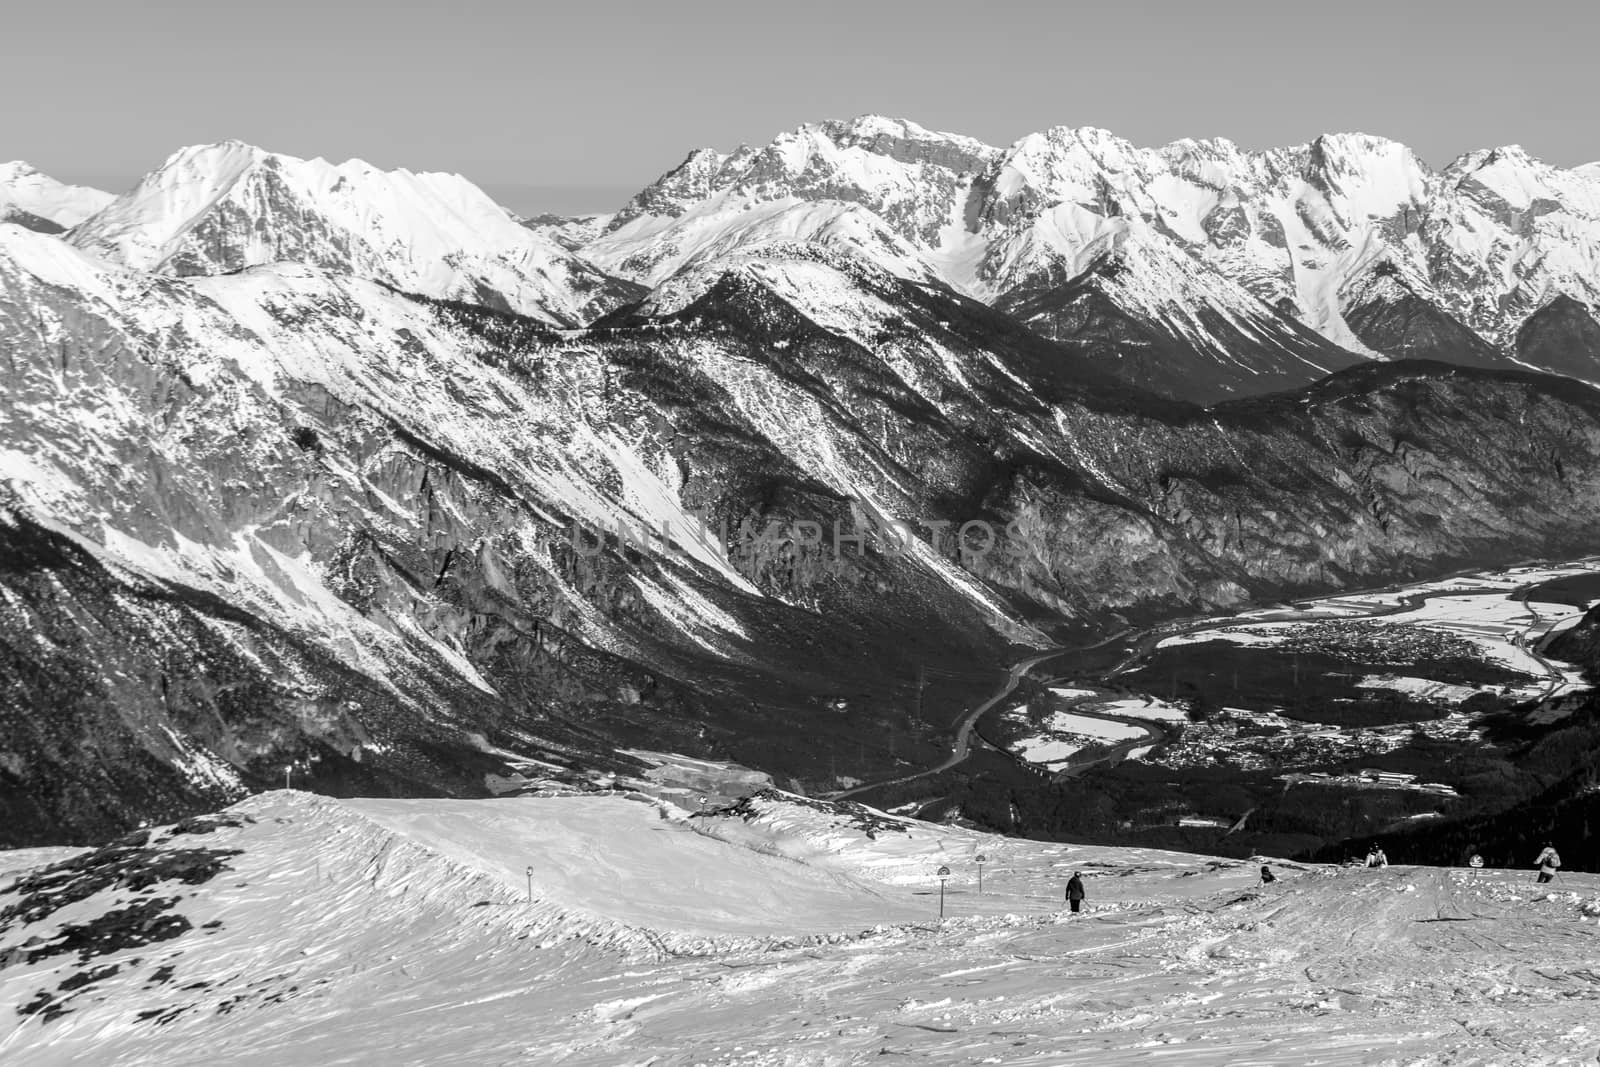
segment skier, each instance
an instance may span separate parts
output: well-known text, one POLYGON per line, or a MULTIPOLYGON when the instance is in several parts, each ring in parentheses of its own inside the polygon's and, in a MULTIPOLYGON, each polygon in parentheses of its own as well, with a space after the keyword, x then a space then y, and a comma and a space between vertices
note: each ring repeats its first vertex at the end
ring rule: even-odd
POLYGON ((1066 886, 1065 897, 1072 913, 1079 913, 1086 894, 1083 883, 1079 874, 1075 871, 1066 886))
POLYGON ((1546 842, 1544 847, 1534 862, 1539 869, 1537 883, 1547 883, 1553 880, 1561 865, 1561 861, 1552 843, 1546 842))
POLYGON ((1261 883, 1263 886, 1268 885, 1276 881, 1276 876, 1273 874, 1268 865, 1261 866, 1261 883))

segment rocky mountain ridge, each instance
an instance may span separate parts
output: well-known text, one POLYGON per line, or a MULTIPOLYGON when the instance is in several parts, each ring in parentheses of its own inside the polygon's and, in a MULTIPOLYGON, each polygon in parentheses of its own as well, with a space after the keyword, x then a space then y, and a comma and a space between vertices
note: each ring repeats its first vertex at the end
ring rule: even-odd
POLYGON ((733 759, 818 788, 938 751, 938 733, 909 720, 920 663, 969 672, 923 711, 952 716, 1016 653, 1127 618, 1235 605, 1249 598, 1431 572, 1472 560, 1555 551, 1584 540, 1600 513, 1600 396, 1560 379, 1411 362, 1357 366, 1306 390, 1207 408, 1162 399, 1103 374, 1091 350, 1049 340, 980 302, 813 242, 774 244, 689 271, 587 329, 569 329, 471 303, 435 300, 321 266, 281 263, 183 276, 109 263, 60 238, 0 225, 0 334, 10 379, 0 405, 0 638, 5 659, 3 804, 12 840, 94 839, 138 819, 195 810, 284 777, 330 792, 484 792, 491 782, 601 773, 646 746, 733 759))
MULTIPOLYGON (((1147 331, 1188 334, 1188 367, 1225 362, 1234 340, 1171 327, 1174 309, 1216 308, 1245 331, 1263 333, 1282 374, 1307 382, 1331 365, 1327 354, 1309 359, 1280 336, 1296 327, 1356 356, 1429 358, 1557 370, 1516 345, 1517 331, 1538 310, 1562 295, 1591 314, 1600 303, 1600 173, 1593 167, 1563 169, 1540 163, 1515 146, 1468 153, 1436 172, 1398 142, 1360 134, 1328 134, 1301 146, 1252 153, 1222 139, 1180 141, 1158 148, 1138 148, 1103 129, 1056 127, 1001 148, 876 115, 850 121, 812 124, 728 154, 700 149, 625 205, 594 238, 575 246, 603 269, 652 285, 689 264, 782 236, 802 236, 858 252, 908 277, 938 279, 975 298, 1023 310, 1046 332, 1062 332, 1050 295, 1084 282, 1111 256, 1122 268, 1120 309, 1147 331), (1422 302, 1437 326, 1421 331, 1384 327, 1385 319, 1416 317, 1393 301, 1422 302), (1370 276, 1384 268, 1409 280, 1404 292, 1371 285, 1370 276)), ((1202 370, 1192 393, 1180 379, 1165 391, 1202 399, 1271 390, 1278 382, 1252 383, 1251 372, 1231 375, 1202 370)), ((1186 364, 1175 361, 1167 376, 1179 377, 1186 364)))

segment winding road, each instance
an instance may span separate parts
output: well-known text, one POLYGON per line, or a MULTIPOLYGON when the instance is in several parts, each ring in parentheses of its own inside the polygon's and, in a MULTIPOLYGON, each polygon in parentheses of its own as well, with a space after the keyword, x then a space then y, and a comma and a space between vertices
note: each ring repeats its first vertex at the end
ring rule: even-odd
POLYGON ((864 784, 842 791, 828 794, 828 799, 842 799, 877 788, 898 784, 937 774, 954 767, 965 760, 970 752, 976 724, 982 715, 1013 693, 1021 679, 1040 663, 1068 653, 1092 651, 1118 640, 1133 631, 1122 630, 1090 645, 1071 648, 1059 647, 1035 654, 1016 663, 1009 668, 1005 680, 989 698, 968 711, 959 722, 950 756, 936 766, 914 773, 864 784))
MULTIPOLYGON (((950 755, 934 767, 825 794, 826 799, 844 799, 876 789, 936 775, 963 763, 970 755, 977 722, 987 712, 1011 695, 1024 677, 1040 664, 1067 654, 1094 651, 1132 635, 1128 654, 1095 681, 1106 682, 1135 668, 1151 654, 1160 642, 1174 637, 1259 623, 1266 624, 1331 618, 1312 607, 1287 606, 1283 609, 1245 619, 1239 617, 1197 616, 1170 621, 1139 631, 1128 627, 1088 645, 1055 648, 1023 658, 1009 668, 1005 678, 989 698, 967 711, 958 723, 950 755)), ((1449 590, 1427 589, 1406 593, 1404 584, 1397 584, 1344 592, 1297 604, 1310 605, 1329 600, 1349 600, 1383 594, 1400 594, 1393 605, 1376 606, 1357 615, 1336 615, 1339 620, 1377 619, 1419 609, 1432 599, 1500 594, 1515 597, 1521 591, 1523 604, 1529 606, 1525 590, 1508 591, 1502 586, 1480 586, 1449 590)), ((1052 776, 1054 780, 1077 776, 1094 766, 1119 761, 1135 749, 1167 740, 1168 733, 1149 720, 1074 710, 1076 714, 1139 726, 1150 736, 1119 743, 1079 763, 1070 763, 1052 776)), ((1545 698, 1553 694, 1567 681, 1563 672, 1523 638, 1512 641, 1546 670, 1545 698)), ((1461 571, 1430 581, 1430 586, 1456 577, 1486 574, 1480 571, 1461 571)), ((1537 610, 1528 607, 1537 624, 1540 620, 1537 610)), ((1088 703, 1095 698, 1086 697, 1077 703, 1088 703)), ((1045 683, 1064 680, 1054 677, 1045 683)))

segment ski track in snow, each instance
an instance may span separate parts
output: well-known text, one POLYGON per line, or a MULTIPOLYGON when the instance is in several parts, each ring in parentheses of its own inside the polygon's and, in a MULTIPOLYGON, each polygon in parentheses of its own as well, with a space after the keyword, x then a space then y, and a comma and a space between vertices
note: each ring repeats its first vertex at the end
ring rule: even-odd
MULTIPOLYGON (((1600 877, 1570 873, 1536 893, 1531 871, 1463 871, 1397 866, 1381 871, 1284 865, 1270 890, 1255 886, 1257 864, 1163 852, 1035 843, 760 793, 745 813, 686 820, 679 810, 615 796, 487 800, 337 800, 281 791, 254 797, 225 812, 241 825, 155 837, 156 849, 240 849, 210 881, 106 887, 36 922, 0 925, 1 1055, 7 1064, 494 1063, 844 1065, 872 1060, 964 1064, 1420 1064, 1592 1062, 1600 1037, 1593 1025, 1600 981, 1593 964, 1600 877), (26 963, 6 954, 32 937, 47 945, 61 926, 155 895, 193 925, 180 936, 79 961, 69 954, 26 963), (115 965, 116 970, 69 990, 57 1019, 14 1012, 67 977, 115 965), (1088 882, 1088 913, 1071 918, 1059 912, 1061 887, 1072 869, 1088 882), (941 923, 935 867, 951 866, 941 923), (976 892, 974 856, 987 853, 983 894, 976 892)), ((0 908, 16 903, 13 878, 72 849, 0 854, 0 908)))

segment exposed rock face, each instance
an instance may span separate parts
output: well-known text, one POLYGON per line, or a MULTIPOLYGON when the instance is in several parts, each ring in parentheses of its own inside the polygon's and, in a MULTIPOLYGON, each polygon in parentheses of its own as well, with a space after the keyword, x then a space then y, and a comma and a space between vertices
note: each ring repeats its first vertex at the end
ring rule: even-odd
POLYGON ((1591 381, 1600 379, 1600 324, 1588 308, 1567 296, 1559 295, 1524 321, 1516 337, 1516 352, 1518 360, 1535 368, 1591 381))
POLYGON ((1352 280, 1344 294, 1344 316, 1351 329, 1367 348, 1395 359, 1432 359, 1461 365, 1487 367, 1505 366, 1506 360, 1500 352, 1445 311, 1435 295, 1425 295, 1405 279, 1399 269, 1387 261, 1379 261, 1366 276, 1352 280))
POLYGON ((1092 357, 1097 367, 1141 388, 1200 403, 1294 387, 1360 361, 1358 356, 1329 342, 1298 322, 1223 281, 1210 285, 1212 294, 1227 300, 1202 299, 1186 304, 1195 290, 1190 277, 1198 266, 1184 257, 1167 270, 1130 268, 1126 256, 1111 254, 1065 284, 1016 288, 994 304, 1052 339, 1068 340, 1092 357), (1169 274, 1171 281, 1159 291, 1143 290, 1141 278, 1169 274))
POLYGON ((1043 617, 1091 624, 1114 615, 1229 606, 1254 593, 1316 589, 1567 547, 1600 519, 1600 398, 1565 381, 1413 363, 1356 367, 1303 392, 1200 409, 1118 385, 1077 347, 1054 344, 979 303, 813 246, 785 246, 686 273, 592 329, 571 332, 477 306, 405 296, 373 282, 294 264, 183 278, 112 267, 52 238, 0 225, 0 351, 7 362, 0 450, 0 710, 16 743, 0 757, 8 841, 96 837, 144 816, 165 816, 291 775, 329 791, 473 792, 509 762, 618 767, 628 745, 732 757, 777 774, 821 776, 829 730, 868 740, 902 728, 917 664, 939 663, 983 678, 1016 647, 1046 645, 1043 617), (834 544, 833 532, 882 531, 895 520, 916 534, 895 553, 834 544), (978 519, 1007 540, 987 553, 957 552, 957 528, 978 519), (667 528, 676 548, 616 543, 617 522, 630 532, 667 528), (739 529, 776 532, 754 547, 739 529))

